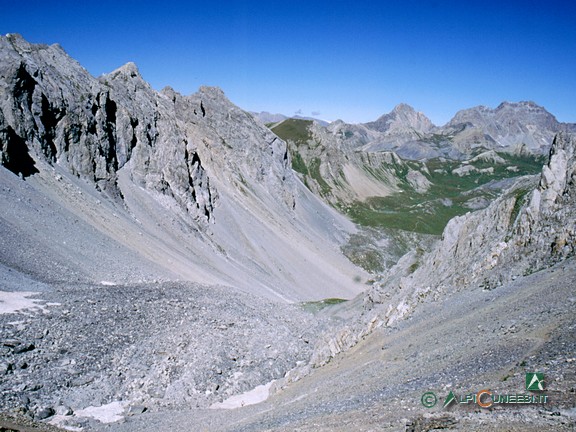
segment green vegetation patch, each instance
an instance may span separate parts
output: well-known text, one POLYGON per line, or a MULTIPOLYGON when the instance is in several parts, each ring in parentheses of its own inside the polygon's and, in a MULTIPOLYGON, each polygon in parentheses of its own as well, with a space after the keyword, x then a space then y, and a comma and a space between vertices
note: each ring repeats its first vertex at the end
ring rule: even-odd
POLYGON ((294 149, 291 152, 291 165, 293 170, 305 176, 309 175, 309 171, 302 157, 298 151, 294 149))
POLYGON ((438 134, 433 134, 428 137, 422 137, 421 139, 424 141, 433 143, 438 145, 446 143, 451 141, 453 137, 448 135, 438 134))
POLYGON ((301 144, 306 144, 311 139, 311 135, 309 129, 313 122, 310 120, 290 119, 286 119, 271 129, 276 135, 285 141, 291 141, 298 145, 301 144))
POLYGON ((327 182, 323 178, 320 172, 320 167, 321 161, 319 158, 315 158, 310 161, 309 172, 311 177, 316 181, 320 188, 320 191, 323 196, 330 194, 331 188, 327 182))
MULTIPOLYGON (((396 173, 401 180, 402 191, 387 197, 374 197, 362 202, 354 202, 353 204, 340 206, 339 210, 348 215, 354 222, 367 227, 383 227, 408 231, 424 234, 440 235, 450 219, 471 211, 468 202, 474 199, 491 201, 501 192, 496 188, 480 187, 490 182, 518 176, 539 173, 545 158, 534 156, 515 156, 504 153, 500 155, 506 162, 502 164, 496 164, 480 160, 472 165, 479 170, 492 166, 493 172, 482 173, 477 171, 464 176, 452 174, 453 170, 461 166, 461 162, 436 159, 425 162, 429 174, 425 175, 433 184, 425 194, 416 193, 405 181, 406 168, 395 167, 396 173), (515 171, 508 170, 510 166, 515 167, 515 171)), ((529 191, 525 190, 518 193, 516 215, 523 200, 523 196, 529 191)), ((408 165, 415 170, 423 167, 408 165)))
POLYGON ((423 202, 414 197, 405 201, 398 197, 406 198, 405 193, 382 198, 372 198, 363 202, 357 202, 347 207, 346 214, 355 222, 363 226, 372 227, 383 227, 426 234, 440 235, 449 220, 454 217, 465 213, 470 210, 460 205, 445 205, 439 202, 423 202))
POLYGON ((305 302, 301 303, 301 307, 306 311, 314 313, 324 309, 328 307, 340 304, 346 302, 347 300, 339 298, 329 298, 325 300, 305 302))

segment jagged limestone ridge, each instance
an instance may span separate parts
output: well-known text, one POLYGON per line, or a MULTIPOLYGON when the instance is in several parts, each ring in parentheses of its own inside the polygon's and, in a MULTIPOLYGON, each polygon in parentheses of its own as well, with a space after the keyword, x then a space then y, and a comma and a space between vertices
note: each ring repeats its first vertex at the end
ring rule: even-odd
POLYGON ((417 137, 422 134, 429 132, 435 127, 429 118, 420 112, 416 112, 412 106, 402 103, 394 108, 391 112, 382 116, 373 122, 365 123, 365 127, 390 135, 405 135, 408 137, 417 137))
POLYGON ((421 256, 415 251, 408 253, 368 292, 357 297, 342 314, 355 317, 349 324, 327 337, 317 348, 311 362, 312 367, 324 364, 335 355, 352 347, 362 338, 379 326, 392 326, 398 320, 407 319, 423 301, 438 301, 456 291, 479 289, 494 289, 502 284, 546 268, 576 254, 576 140, 574 135, 560 133, 555 137, 550 150, 548 163, 543 167, 540 177, 524 177, 485 209, 453 218, 445 228, 442 237, 431 251, 421 256))
POLYGON ((218 194, 205 167, 204 159, 217 171, 225 164, 240 182, 247 179, 264 184, 264 188, 274 188, 278 197, 290 208, 294 207, 294 186, 285 143, 278 139, 250 116, 229 102, 219 89, 204 88, 196 95, 182 97, 172 90, 158 93, 143 80, 136 66, 132 62, 96 80, 57 45, 32 45, 16 34, 0 38, 0 94, 2 98, 0 105, 0 162, 12 171, 25 177, 38 172, 37 162, 62 165, 73 174, 95 184, 98 189, 120 199, 117 183, 117 172, 126 167, 135 182, 175 200, 195 221, 203 224, 213 219, 218 194))

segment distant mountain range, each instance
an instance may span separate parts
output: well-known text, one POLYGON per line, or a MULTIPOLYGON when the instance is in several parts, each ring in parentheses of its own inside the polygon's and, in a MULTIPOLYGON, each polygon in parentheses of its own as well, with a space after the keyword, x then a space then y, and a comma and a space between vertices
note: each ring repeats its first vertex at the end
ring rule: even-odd
POLYGON ((315 121, 324 126, 328 126, 329 122, 313 117, 308 117, 304 116, 296 115, 290 117, 282 114, 274 114, 264 111, 260 112, 250 112, 252 115, 264 124, 278 123, 289 118, 304 120, 310 120, 315 121))
POLYGON ((453 159, 464 159, 471 154, 487 150, 503 151, 515 154, 524 153, 545 154, 554 135, 559 132, 576 132, 576 123, 559 123, 555 117, 544 108, 532 102, 516 102, 504 102, 494 109, 482 106, 461 110, 444 126, 435 126, 426 115, 403 103, 399 104, 389 113, 383 115, 374 121, 357 124, 348 124, 340 120, 330 123, 310 117, 288 116, 264 112, 252 114, 265 124, 277 123, 287 119, 312 120, 343 137, 355 147, 361 146, 367 152, 393 150, 403 158, 412 160, 427 159, 441 156, 453 159))
MULTIPOLYGON (((435 126, 424 114, 416 112, 410 105, 401 104, 375 121, 363 124, 348 124, 342 121, 335 121, 326 126, 310 120, 286 119, 271 126, 272 131, 288 143, 294 169, 309 188, 328 203, 339 209, 361 225, 385 230, 388 237, 407 232, 423 234, 440 234, 450 218, 485 207, 518 177, 539 173, 556 133, 576 131, 576 125, 559 122, 543 108, 531 102, 510 103, 505 101, 495 109, 476 107, 458 112, 452 120, 442 127, 435 126)), ((393 250, 374 247, 371 251, 381 257, 366 259, 366 253, 356 253, 359 263, 369 268, 375 263, 392 262, 399 257, 389 252, 393 250)), ((409 242, 396 238, 395 245, 406 244, 406 249, 399 248, 400 254, 409 248, 409 242)))

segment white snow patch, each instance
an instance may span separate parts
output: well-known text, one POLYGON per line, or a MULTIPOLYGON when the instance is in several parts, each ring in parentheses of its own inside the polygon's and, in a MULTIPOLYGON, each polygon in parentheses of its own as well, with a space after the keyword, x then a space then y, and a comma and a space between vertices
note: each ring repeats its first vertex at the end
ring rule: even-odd
POLYGON ((90 406, 81 410, 75 411, 75 415, 79 417, 91 417, 102 423, 111 423, 119 421, 124 418, 122 415, 128 402, 122 401, 115 401, 99 407, 90 406))
POLYGON ((77 427, 69 425, 65 423, 74 417, 69 416, 59 415, 54 415, 48 422, 48 424, 59 427, 59 428, 74 432, 80 432, 83 430, 81 427, 77 427))
POLYGON ((266 400, 269 396, 270 392, 269 393, 270 388, 275 381, 274 380, 266 384, 257 386, 253 389, 240 395, 232 396, 220 403, 215 403, 210 406, 211 409, 233 409, 249 405, 252 405, 260 403, 266 400))
POLYGON ((109 286, 115 286, 116 284, 116 283, 108 281, 104 281, 104 280, 100 282, 102 284, 100 285, 109 286))
POLYGON ((44 301, 40 299, 29 299, 28 297, 39 294, 38 292, 16 292, 0 291, 0 314, 5 314, 23 311, 32 312, 30 311, 39 312, 39 311, 46 312, 46 304, 37 304, 44 301))

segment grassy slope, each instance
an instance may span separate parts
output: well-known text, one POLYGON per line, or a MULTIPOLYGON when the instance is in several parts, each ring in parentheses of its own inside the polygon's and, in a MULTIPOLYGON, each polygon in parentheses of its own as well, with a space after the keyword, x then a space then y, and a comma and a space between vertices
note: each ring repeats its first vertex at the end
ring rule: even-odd
POLYGON ((314 193, 310 184, 313 180, 317 186, 317 190, 323 197, 330 193, 331 187, 322 176, 320 172, 320 168, 321 160, 316 157, 307 160, 301 155, 306 153, 306 148, 312 148, 319 143, 313 143, 309 128, 313 122, 309 120, 292 119, 288 119, 272 127, 273 132, 288 143, 291 155, 292 167, 295 171, 301 174, 304 182, 314 193))
MULTIPOLYGON (((353 221, 364 226, 392 228, 426 234, 439 235, 452 217, 466 213, 471 210, 465 203, 474 198, 493 199, 499 191, 479 187, 493 180, 500 180, 520 175, 535 174, 541 171, 542 159, 530 156, 513 156, 506 154, 499 154, 506 160, 505 164, 498 165, 479 162, 473 165, 479 169, 493 167, 494 173, 474 173, 461 177, 451 173, 460 163, 450 161, 444 162, 437 159, 425 162, 430 174, 428 178, 433 184, 425 194, 419 194, 405 184, 403 192, 382 198, 372 198, 364 202, 357 202, 353 205, 340 209, 347 213, 353 221), (505 169, 509 166, 517 166, 519 171, 512 173, 505 169)), ((404 173, 397 173, 402 177, 404 173)))
MULTIPOLYGON (((385 173, 392 171, 400 181, 401 192, 385 197, 376 197, 350 204, 330 201, 338 210, 349 217, 364 230, 356 236, 351 238, 349 243, 343 247, 343 252, 353 262, 371 272, 380 272, 412 247, 414 239, 408 234, 440 235, 449 220, 455 216, 464 214, 472 209, 466 203, 473 198, 491 200, 501 193, 499 189, 481 188, 487 183, 512 177, 539 173, 544 159, 531 156, 513 156, 502 152, 503 165, 479 160, 473 164, 476 169, 494 168, 493 173, 474 173, 462 177, 452 174, 453 170, 461 166, 460 162, 435 159, 424 162, 404 161, 406 163, 385 165, 377 168, 366 165, 362 168, 372 177, 386 183, 385 173), (432 185, 426 193, 416 193, 406 180, 409 169, 417 170, 424 173, 432 185), (388 238, 392 240, 385 253, 378 244, 377 238, 388 238), (508 166, 517 166, 518 172, 507 171, 508 166)), ((309 128, 313 121, 295 119, 289 119, 272 126, 272 131, 288 143, 291 155, 292 167, 301 177, 308 188, 325 198, 330 196, 331 188, 320 172, 321 161, 315 148, 320 144, 313 140, 309 128)), ((447 139, 443 136, 437 139, 447 139)))

